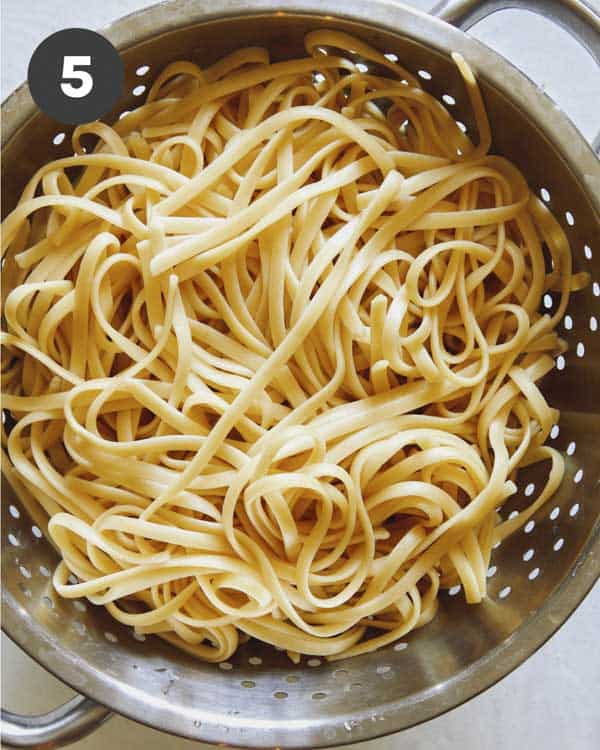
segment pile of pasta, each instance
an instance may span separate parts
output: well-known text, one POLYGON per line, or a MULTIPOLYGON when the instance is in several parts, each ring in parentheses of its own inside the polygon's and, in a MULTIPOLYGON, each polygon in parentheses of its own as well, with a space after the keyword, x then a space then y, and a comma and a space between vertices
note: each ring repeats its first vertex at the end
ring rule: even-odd
POLYGON ((465 60, 455 54, 477 125, 476 146, 445 108, 396 60, 343 33, 321 30, 306 35, 306 58, 272 63, 265 48, 243 48, 203 70, 190 62, 174 62, 158 75, 144 104, 110 126, 99 121, 74 129, 73 154, 39 168, 3 225, 4 281, 2 379, 4 395, 3 471, 61 555, 52 582, 64 598, 85 597, 140 633, 157 635, 206 661, 226 660, 249 636, 274 645, 298 660, 303 653, 340 659, 391 643, 435 617, 439 590, 459 583, 469 604, 484 599, 492 546, 522 525, 555 491, 564 475, 561 454, 545 444, 558 413, 547 404, 538 385, 564 347, 555 330, 572 292, 586 281, 572 273, 570 248, 564 233, 512 163, 490 153, 490 129, 476 80, 465 60), (498 510, 515 491, 517 470, 544 461, 547 482, 527 509, 503 522, 498 510), (553 315, 537 312, 548 289, 560 295, 553 315), (92 151, 81 145, 89 135, 98 139, 92 151))

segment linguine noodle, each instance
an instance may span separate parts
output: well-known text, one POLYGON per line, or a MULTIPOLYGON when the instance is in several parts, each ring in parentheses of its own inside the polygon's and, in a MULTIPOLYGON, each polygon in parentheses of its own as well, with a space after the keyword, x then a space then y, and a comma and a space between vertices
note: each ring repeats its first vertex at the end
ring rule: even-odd
POLYGON ((481 95, 467 62, 455 54, 478 128, 477 146, 405 68, 358 40, 338 32, 314 31, 306 37, 307 58, 272 64, 264 48, 241 49, 203 70, 189 62, 175 62, 159 74, 144 104, 115 123, 78 126, 73 133, 74 156, 49 162, 34 175, 4 225, 3 407, 11 413, 3 433, 3 471, 62 556, 53 583, 62 597, 85 597, 140 633, 154 633, 206 661, 224 661, 250 636, 289 652, 337 658, 367 652, 396 640, 435 617, 439 590, 459 583, 469 604, 483 600, 492 546, 523 525, 556 490, 564 474, 561 454, 544 444, 557 417, 537 386, 565 346, 554 331, 572 292, 587 280, 572 273, 570 249, 563 231, 509 160, 489 154, 491 135, 481 95), (527 509, 502 522, 498 510, 516 490, 517 469, 539 462, 547 468, 545 487, 527 509), (561 293, 554 315, 537 312, 548 289, 561 293), (94 152, 85 152, 81 139, 96 136, 94 152))

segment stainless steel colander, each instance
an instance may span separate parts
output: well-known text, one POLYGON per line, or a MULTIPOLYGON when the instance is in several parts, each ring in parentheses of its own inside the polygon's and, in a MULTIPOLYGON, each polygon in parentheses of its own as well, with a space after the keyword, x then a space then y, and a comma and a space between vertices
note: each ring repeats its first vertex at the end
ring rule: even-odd
MULTIPOLYGON (((596 580, 600 569, 600 217, 600 165, 592 149, 555 104, 504 59, 461 31, 501 7, 520 7, 541 12, 569 30, 600 61, 600 20, 585 0, 449 0, 437 8, 437 18, 385 0, 291 0, 282 5, 270 0, 172 0, 122 19, 104 31, 120 50, 125 64, 127 92, 108 120, 137 102, 132 89, 147 84, 164 65, 177 58, 189 58, 205 64, 243 45, 267 45, 276 60, 303 54, 303 35, 320 26, 344 30, 363 38, 385 52, 394 53, 415 73, 420 71, 426 88, 445 101, 469 130, 473 128, 468 101, 449 52, 459 50, 477 71, 495 135, 493 150, 513 160, 559 218, 572 244, 575 270, 589 270, 593 284, 574 295, 560 332, 570 346, 544 384, 549 400, 562 411, 560 422, 552 431, 552 442, 565 453, 567 470, 560 492, 525 527, 495 550, 489 574, 489 598, 481 605, 468 607, 454 590, 443 596, 438 618, 400 643, 377 652, 330 664, 310 657, 295 667, 282 653, 252 641, 242 647, 229 664, 202 664, 153 637, 141 642, 98 607, 57 598, 49 581, 57 556, 2 478, 3 627, 10 637, 44 667, 89 698, 78 697, 45 717, 20 717, 3 711, 3 740, 7 745, 57 747, 91 730, 113 710, 162 730, 204 741, 249 747, 321 747, 373 738, 436 716, 488 687, 524 661, 564 622, 596 580)), ((3 210, 11 210, 25 182, 39 165, 69 152, 69 130, 39 113, 24 85, 3 104, 3 210)), ((519 475, 520 492, 503 511, 507 514, 534 498, 540 479, 534 470, 519 475)), ((557 299, 547 293, 543 306, 552 309, 557 299)))

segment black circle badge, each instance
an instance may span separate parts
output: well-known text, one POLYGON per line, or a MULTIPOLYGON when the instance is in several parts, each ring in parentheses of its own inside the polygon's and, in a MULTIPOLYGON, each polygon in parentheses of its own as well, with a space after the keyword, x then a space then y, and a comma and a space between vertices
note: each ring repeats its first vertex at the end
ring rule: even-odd
POLYGON ((30 61, 28 71, 28 82, 33 99, 42 111, 54 119, 67 124, 80 124, 96 120, 111 110, 122 92, 124 75, 122 60, 114 47, 105 37, 91 30, 80 28, 72 28, 59 31, 46 38, 36 49, 30 61))

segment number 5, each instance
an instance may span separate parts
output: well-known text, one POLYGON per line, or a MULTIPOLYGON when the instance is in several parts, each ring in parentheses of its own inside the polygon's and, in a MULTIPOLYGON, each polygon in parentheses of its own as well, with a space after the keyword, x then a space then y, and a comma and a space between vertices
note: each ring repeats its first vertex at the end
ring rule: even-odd
POLYGON ((77 70, 75 66, 91 66, 91 56, 82 56, 66 55, 63 59, 62 79, 67 79, 76 80, 80 82, 79 86, 74 86, 70 83, 61 82, 61 88, 64 94, 71 98, 82 98, 88 95, 93 88, 94 82, 92 77, 89 72, 81 70, 77 70))

